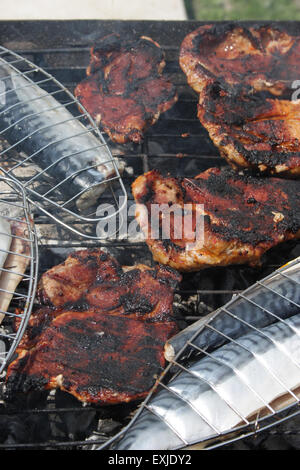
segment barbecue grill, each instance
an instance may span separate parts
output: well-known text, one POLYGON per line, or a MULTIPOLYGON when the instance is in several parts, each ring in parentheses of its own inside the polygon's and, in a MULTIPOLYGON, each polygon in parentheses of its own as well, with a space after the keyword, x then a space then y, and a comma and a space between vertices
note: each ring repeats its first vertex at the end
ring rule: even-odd
POLYGON ((8 101, 7 111, 13 113, 13 109, 19 109, 22 99, 18 99, 20 94, 25 94, 27 104, 37 103, 36 108, 22 108, 22 117, 10 118, 5 128, 1 130, 1 136, 5 138, 11 129, 24 128, 25 134, 8 145, 1 151, 2 161, 7 162, 2 167, 2 171, 13 180, 21 182, 26 191, 28 200, 37 205, 41 211, 66 227, 70 230, 88 238, 98 238, 92 231, 87 232, 83 229, 84 223, 91 222, 95 224, 104 218, 97 216, 97 207, 92 208, 92 203, 96 204, 96 196, 86 207, 78 208, 78 201, 89 192, 97 190, 101 194, 108 186, 112 194, 115 207, 114 214, 122 210, 117 201, 113 186, 118 183, 119 199, 122 195, 122 207, 126 202, 126 192, 120 176, 118 165, 112 155, 101 133, 89 114, 69 91, 51 75, 18 54, 3 47, 0 50, 0 65, 3 70, 2 78, 5 87, 9 87, 7 79, 15 80, 14 89, 9 88, 0 94, 8 101), (87 172, 95 169, 99 163, 92 160, 90 156, 102 151, 105 152, 100 164, 111 166, 113 173, 100 182, 92 181, 87 172), (41 135, 54 131, 53 138, 44 140, 24 154, 22 147, 29 141, 41 135), (49 121, 41 127, 27 130, 28 123, 48 112, 49 121), (77 188, 71 195, 67 194, 67 190, 75 179, 83 177, 85 184, 77 188), (74 161, 85 155, 84 161, 79 169, 74 165, 74 161), (70 169, 67 174, 60 175, 59 171, 60 165, 70 169), (62 152, 62 146, 74 142, 74 147, 62 152), (49 155, 57 156, 53 162, 49 162, 49 155), (49 150, 46 166, 43 156, 49 150), (88 137, 86 141, 79 145, 79 139, 88 137), (59 133, 58 129, 68 129, 68 133, 64 132, 59 133), (14 92, 17 99, 10 99, 14 92), (63 116, 59 114, 62 110, 67 113, 63 116), (52 180, 55 173, 59 178, 52 180), (80 223, 81 230, 74 223, 80 223), (73 127, 64 127, 69 124, 73 127))
POLYGON ((38 274, 38 251, 37 240, 34 226, 31 221, 30 210, 23 187, 19 184, 7 178, 0 177, 0 211, 1 217, 11 226, 10 233, 11 239, 9 248, 6 250, 6 260, 4 265, 0 268, 2 281, 0 286, 0 290, 3 301, 0 310, 0 321, 3 325, 0 332, 1 347, 0 360, 0 372, 1 374, 12 357, 25 329, 30 316, 33 304, 38 274), (16 315, 13 305, 20 302, 23 308, 19 315, 20 322, 17 328, 17 331, 11 332, 5 326, 6 320, 12 320, 16 315), (18 284, 22 278, 24 287, 15 291, 11 290, 11 283, 7 280, 14 278, 18 284), (21 229, 20 233, 13 230, 13 227, 18 225, 21 229), (22 265, 27 266, 25 275, 20 268, 22 265), (15 259, 18 258, 19 262, 15 259))
MULTIPOLYGON (((158 167, 163 172, 170 171, 173 176, 191 177, 210 167, 226 165, 211 142, 206 131, 201 125, 196 114, 197 96, 188 86, 178 64, 179 47, 185 35, 199 26, 200 22, 96 21, 66 21, 16 22, 1 22, 0 35, 0 44, 25 58, 55 77, 70 92, 85 76, 85 70, 89 62, 89 49, 97 37, 115 31, 125 36, 133 34, 150 36, 160 44, 166 55, 166 72, 177 87, 179 99, 174 107, 162 115, 157 123, 146 132, 143 143, 120 145, 108 142, 112 155, 122 159, 127 164, 122 179, 127 194, 129 206, 134 203, 129 186, 139 174, 158 167)), ((1 437, 0 449, 40 449, 87 449, 99 446, 125 426, 137 408, 138 403, 104 407, 84 406, 72 397, 59 391, 30 393, 25 397, 16 397, 13 403, 6 401, 3 384, 0 391, 1 437)), ((184 275, 180 290, 175 294, 175 311, 181 327, 185 327, 221 306, 256 281, 263 278, 288 261, 300 255, 300 242, 292 241, 271 250, 264 256, 261 268, 256 269, 245 266, 233 266, 184 275)), ((66 255, 75 249, 87 247, 101 246, 115 256, 122 265, 130 265, 139 262, 152 265, 152 257, 141 236, 130 237, 123 235, 95 241, 95 220, 73 219, 70 224, 75 230, 70 230, 50 217, 36 198, 34 209, 34 219, 39 242, 39 274, 65 259, 66 255)), ((282 427, 275 432, 272 425, 272 431, 262 431, 260 440, 252 438, 258 429, 251 430, 247 445, 251 448, 259 442, 263 445, 277 432, 282 437, 291 432, 282 427)), ((288 23, 291 32, 300 32, 300 23, 288 23)), ((111 202, 112 195, 105 192, 102 197, 103 202, 111 202)), ((23 184, 28 180, 28 176, 20 174, 17 179, 23 184)), ((122 187, 114 190, 114 199, 122 194, 122 187)), ((1 167, 9 164, 2 156, 1 167)), ((292 443, 287 443, 288 448, 293 448, 292 443)), ((299 433, 296 427, 292 433, 299 433)), ((61 103, 66 103, 65 99, 61 98, 61 103)))

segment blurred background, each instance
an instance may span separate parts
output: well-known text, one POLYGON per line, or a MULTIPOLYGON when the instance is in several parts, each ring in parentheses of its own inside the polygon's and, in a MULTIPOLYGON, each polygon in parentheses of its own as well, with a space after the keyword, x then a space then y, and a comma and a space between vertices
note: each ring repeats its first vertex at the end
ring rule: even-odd
POLYGON ((49 19, 104 19, 155 20, 219 20, 300 20, 300 0, 168 0, 61 0, 9 0, 0 0, 0 19, 4 20, 49 19))
POLYGON ((185 0, 184 2, 187 13, 188 19, 207 20, 238 20, 242 19, 247 20, 300 20, 300 0, 214 0, 185 0))

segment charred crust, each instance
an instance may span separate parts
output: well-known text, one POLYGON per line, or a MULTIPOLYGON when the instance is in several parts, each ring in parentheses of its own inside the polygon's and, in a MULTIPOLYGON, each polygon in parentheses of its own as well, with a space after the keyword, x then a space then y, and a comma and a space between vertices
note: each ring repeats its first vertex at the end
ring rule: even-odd
POLYGON ((164 54, 160 46, 150 38, 142 37, 129 39, 125 39, 116 34, 112 34, 98 40, 91 50, 91 61, 87 70, 88 77, 81 82, 75 89, 75 94, 90 113, 110 136, 112 140, 121 143, 130 141, 138 143, 143 140, 143 134, 147 128, 155 123, 161 113, 170 108, 177 100, 176 88, 166 76, 161 75, 164 67, 164 54), (115 108, 111 104, 111 99, 118 99, 118 104, 115 108))
POLYGON ((147 205, 148 204, 155 200, 155 192, 153 188, 153 182, 147 179, 146 183, 143 189, 143 193, 139 195, 138 202, 141 204, 147 205))
POLYGON ((223 22, 217 25, 213 23, 210 28, 204 30, 200 27, 192 39, 192 47, 191 51, 195 54, 199 54, 199 50, 204 42, 210 41, 217 42, 222 40, 226 34, 233 31, 236 27, 236 24, 230 22, 228 23, 223 22))
POLYGON ((129 292, 124 295, 120 296, 120 304, 123 306, 125 315, 131 313, 136 313, 142 315, 149 313, 153 310, 155 304, 151 303, 143 294, 136 292, 129 292))
MULTIPOLYGON (((183 178, 175 180, 174 187, 178 184, 184 195, 183 203, 197 203, 204 204, 204 224, 206 233, 214 234, 218 239, 255 248, 259 245, 266 248, 275 245, 290 235, 297 234, 300 229, 300 210, 299 206, 300 194, 300 187, 298 182, 293 180, 285 180, 278 178, 270 178, 258 177, 250 173, 239 174, 228 166, 221 169, 213 168, 206 171, 193 180, 183 178)), ((178 245, 174 240, 160 238, 157 242, 160 250, 173 259, 185 252, 185 244, 183 239, 178 245)), ((151 182, 152 174, 148 174, 144 177, 151 182)), ((163 182, 163 178, 156 173, 156 177, 163 182)), ((155 196, 151 199, 155 201, 155 196)))
MULTIPOLYGON (((84 336, 82 332, 82 321, 78 318, 73 318, 65 324, 49 328, 47 338, 51 345, 50 349, 44 348, 41 352, 49 359, 50 353, 54 360, 49 361, 47 369, 42 370, 40 374, 30 372, 31 354, 21 359, 10 374, 7 383, 7 388, 10 395, 18 391, 26 393, 32 390, 44 390, 48 385, 49 379, 54 370, 57 370, 56 363, 62 361, 68 364, 68 369, 64 368, 61 379, 64 390, 78 394, 92 402, 105 402, 107 396, 111 395, 112 403, 118 394, 126 401, 138 394, 145 394, 151 388, 155 381, 155 377, 161 372, 164 364, 163 354, 164 338, 159 332, 160 326, 154 323, 144 323, 124 317, 115 316, 111 319, 101 318, 91 322, 88 317, 84 336), (63 345, 59 346, 54 339, 56 335, 65 339, 65 344, 71 344, 75 347, 70 352, 63 345), (53 346, 55 350, 55 355, 51 353, 53 346), (77 362, 80 356, 83 362, 77 362), (86 369, 88 363, 88 374, 86 369), (97 353, 101 349, 101 354, 97 353)), ((170 333, 173 329, 168 326, 170 333)))
POLYGON ((140 277, 141 273, 139 269, 130 269, 129 271, 123 272, 122 273, 120 277, 120 285, 130 285, 128 284, 136 281, 141 278, 140 277))
POLYGON ((16 393, 22 393, 26 394, 33 390, 42 391, 44 390, 47 383, 46 379, 39 375, 29 375, 16 370, 15 372, 11 374, 6 383, 6 396, 8 401, 13 400, 16 393))
POLYGON ((259 206, 259 214, 252 213, 250 221, 245 214, 244 194, 243 189, 246 185, 252 186, 254 192, 255 189, 264 188, 268 180, 250 175, 240 175, 230 169, 224 169, 217 173, 210 173, 208 179, 201 179, 195 180, 195 184, 199 185, 203 188, 210 194, 231 200, 239 201, 240 208, 233 211, 229 210, 223 212, 221 208, 216 213, 214 210, 214 217, 220 219, 220 224, 210 223, 210 230, 218 235, 222 238, 228 241, 236 239, 243 243, 255 246, 259 243, 272 242, 274 238, 274 234, 270 227, 273 227, 273 213, 280 212, 283 217, 282 221, 277 223, 276 230, 277 234, 286 232, 297 233, 300 228, 300 212, 298 215, 297 208, 299 205, 299 185, 297 182, 274 179, 274 189, 285 194, 288 203, 284 203, 284 198, 280 205, 278 198, 274 197, 270 194, 264 204, 259 203, 254 197, 250 198, 246 201, 249 204, 259 206), (237 182, 241 182, 243 186, 236 186, 237 182), (226 225, 222 223, 223 217, 226 221, 226 225), (266 227, 267 221, 270 225, 266 227))
POLYGON ((185 251, 185 246, 181 246, 173 242, 172 240, 168 239, 160 239, 161 243, 166 252, 169 252, 170 250, 174 250, 179 253, 185 251))
POLYGON ((180 64, 192 86, 199 94, 198 117, 222 155, 233 168, 248 167, 259 173, 294 178, 298 178, 300 169, 300 141, 290 127, 297 126, 294 116, 295 109, 291 101, 291 90, 288 83, 297 78, 300 70, 296 59, 299 52, 299 30, 292 32, 283 25, 275 23, 255 24, 249 25, 238 22, 231 22, 223 24, 206 25, 200 27, 185 38, 182 45, 180 55, 180 64), (233 55, 229 51, 233 39, 233 55))
MULTIPOLYGON (((17 350, 18 356, 9 366, 6 383, 7 389, 11 396, 18 392, 25 393, 35 390, 43 390, 58 388, 70 393, 84 402, 111 404, 134 400, 144 397, 151 388, 164 366, 163 348, 167 339, 178 331, 177 325, 173 318, 172 302, 174 289, 180 276, 173 270, 158 266, 151 268, 141 265, 137 268, 125 270, 109 255, 99 250, 83 250, 70 255, 71 260, 75 258, 89 266, 96 256, 98 263, 98 273, 101 279, 93 279, 77 301, 67 302, 59 308, 41 307, 32 314, 25 334, 17 350), (95 304, 91 301, 94 294, 95 304)), ((70 265, 77 272, 78 264, 71 262, 68 267, 70 276, 70 265)), ((63 263, 58 269, 63 280, 63 263)))

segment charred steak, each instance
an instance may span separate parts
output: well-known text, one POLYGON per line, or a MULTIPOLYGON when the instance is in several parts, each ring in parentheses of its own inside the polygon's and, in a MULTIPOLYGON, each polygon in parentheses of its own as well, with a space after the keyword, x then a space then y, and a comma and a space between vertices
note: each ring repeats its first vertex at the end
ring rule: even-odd
POLYGON ((87 78, 76 86, 75 95, 99 125, 100 122, 103 129, 113 141, 118 143, 135 142, 141 142, 146 129, 157 121, 161 113, 166 111, 178 100, 175 86, 166 78, 162 74, 165 64, 164 55, 158 43, 147 37, 142 37, 132 40, 124 40, 117 34, 112 34, 101 39, 91 48, 91 61, 87 71, 87 78))
POLYGON ((234 264, 248 264, 254 266, 260 263, 261 256, 272 247, 286 240, 300 238, 300 187, 298 181, 278 178, 268 178, 240 175, 229 167, 221 169, 210 168, 193 179, 164 177, 157 171, 153 170, 137 178, 132 185, 132 190, 136 203, 136 216, 155 261, 172 267, 180 271, 193 271, 212 266, 224 266, 234 264), (203 226, 203 231, 199 230, 199 226, 203 226))
POLYGON ((281 26, 260 26, 246 27, 235 24, 204 25, 186 36, 182 43, 180 53, 180 66, 186 75, 189 85, 199 94, 198 117, 222 155, 233 168, 248 168, 263 173, 289 177, 300 177, 300 100, 293 100, 293 83, 300 78, 300 36, 292 36, 281 26))
POLYGON ((180 275, 171 269, 157 265, 154 269, 141 265, 130 268, 122 268, 112 257, 100 250, 83 250, 71 254, 64 263, 54 267, 43 275, 39 287, 39 296, 45 304, 35 311, 30 319, 28 327, 17 349, 18 357, 9 365, 6 381, 8 396, 18 392, 59 388, 73 395, 83 402, 106 404, 113 404, 140 399, 146 395, 165 366, 163 350, 166 340, 178 331, 172 309, 173 293, 180 279, 180 275), (81 273, 83 276, 82 289, 78 288, 81 273))

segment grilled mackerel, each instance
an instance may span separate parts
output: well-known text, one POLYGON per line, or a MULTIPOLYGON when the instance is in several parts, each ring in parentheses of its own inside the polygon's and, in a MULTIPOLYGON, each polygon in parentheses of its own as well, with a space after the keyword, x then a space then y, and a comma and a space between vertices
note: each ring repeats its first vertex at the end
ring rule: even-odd
POLYGON ((99 249, 93 250, 80 250, 71 254, 64 263, 52 268, 43 275, 39 284, 38 295, 41 305, 32 315, 25 333, 17 350, 18 357, 8 367, 6 384, 9 397, 18 392, 26 393, 32 390, 48 390, 58 388, 73 395, 82 402, 105 404, 115 404, 140 399, 146 395, 165 366, 164 349, 165 342, 178 331, 172 308, 174 291, 181 277, 174 271, 162 266, 151 268, 141 264, 130 268, 121 267, 116 260, 99 249))
POLYGON ((271 248, 286 240, 296 239, 300 238, 300 187, 297 181, 278 178, 262 178, 240 175, 228 167, 226 168, 210 168, 193 179, 183 178, 163 177, 156 169, 138 177, 131 186, 136 203, 136 216, 155 261, 172 267, 180 271, 193 271, 212 266, 223 266, 235 264, 248 264, 252 266, 260 264, 262 255, 271 248), (156 211, 157 217, 152 216, 156 211))
POLYGON ((162 113, 171 108, 177 100, 177 94, 175 86, 163 74, 165 63, 164 54, 158 43, 145 36, 135 39, 127 40, 122 38, 115 32, 98 40, 90 52, 91 57, 90 64, 87 69, 87 78, 76 86, 75 95, 98 123, 114 142, 120 143, 133 142, 138 143, 142 141, 144 133, 148 127, 154 124, 162 113))
POLYGON ((11 235, 11 228, 10 224, 4 217, 0 216, 0 272, 4 264, 8 254, 8 251, 10 248, 12 238, 11 235))
POLYGON ((0 59, 0 78, 2 86, 0 105, 0 133, 16 150, 21 151, 31 157, 30 162, 35 164, 54 180, 66 200, 76 198, 76 203, 79 209, 83 209, 94 203, 105 188, 105 181, 116 174, 116 167, 108 148, 97 138, 77 119, 70 113, 68 109, 57 101, 54 97, 43 90, 27 76, 21 74, 2 59, 0 59))
POLYGON ((300 101, 292 99, 294 88, 294 81, 299 80, 300 72, 300 36, 291 36, 283 27, 266 25, 246 27, 235 24, 204 25, 186 36, 181 46, 180 55, 180 66, 186 75, 189 85, 199 94, 198 117, 222 155, 233 168, 247 168, 264 173, 289 177, 300 177, 300 101))
POLYGON ((164 386, 158 386, 147 401, 147 408, 142 405, 139 414, 122 433, 121 439, 113 444, 114 449, 139 450, 168 450, 181 448, 199 443, 198 449, 226 437, 226 433, 233 432, 235 428, 282 409, 290 404, 298 402, 300 381, 300 271, 299 259, 258 284, 211 315, 199 324, 192 325, 192 330, 184 331, 178 334, 181 340, 176 343, 175 352, 179 353, 173 365, 173 377, 168 381, 160 378, 164 386), (257 315, 252 319, 253 301, 258 301, 257 309, 261 314, 261 318, 257 315), (183 359, 192 348, 194 353, 186 364, 183 359))
POLYGON ((28 232, 28 228, 27 221, 24 219, 7 221, 7 220, 1 218, 0 228, 4 230, 1 234, 1 250, 4 250, 2 254, 2 259, 3 265, 0 266, 0 324, 6 313, 7 312, 16 290, 23 277, 30 263, 31 252, 30 247, 30 235, 28 232))

